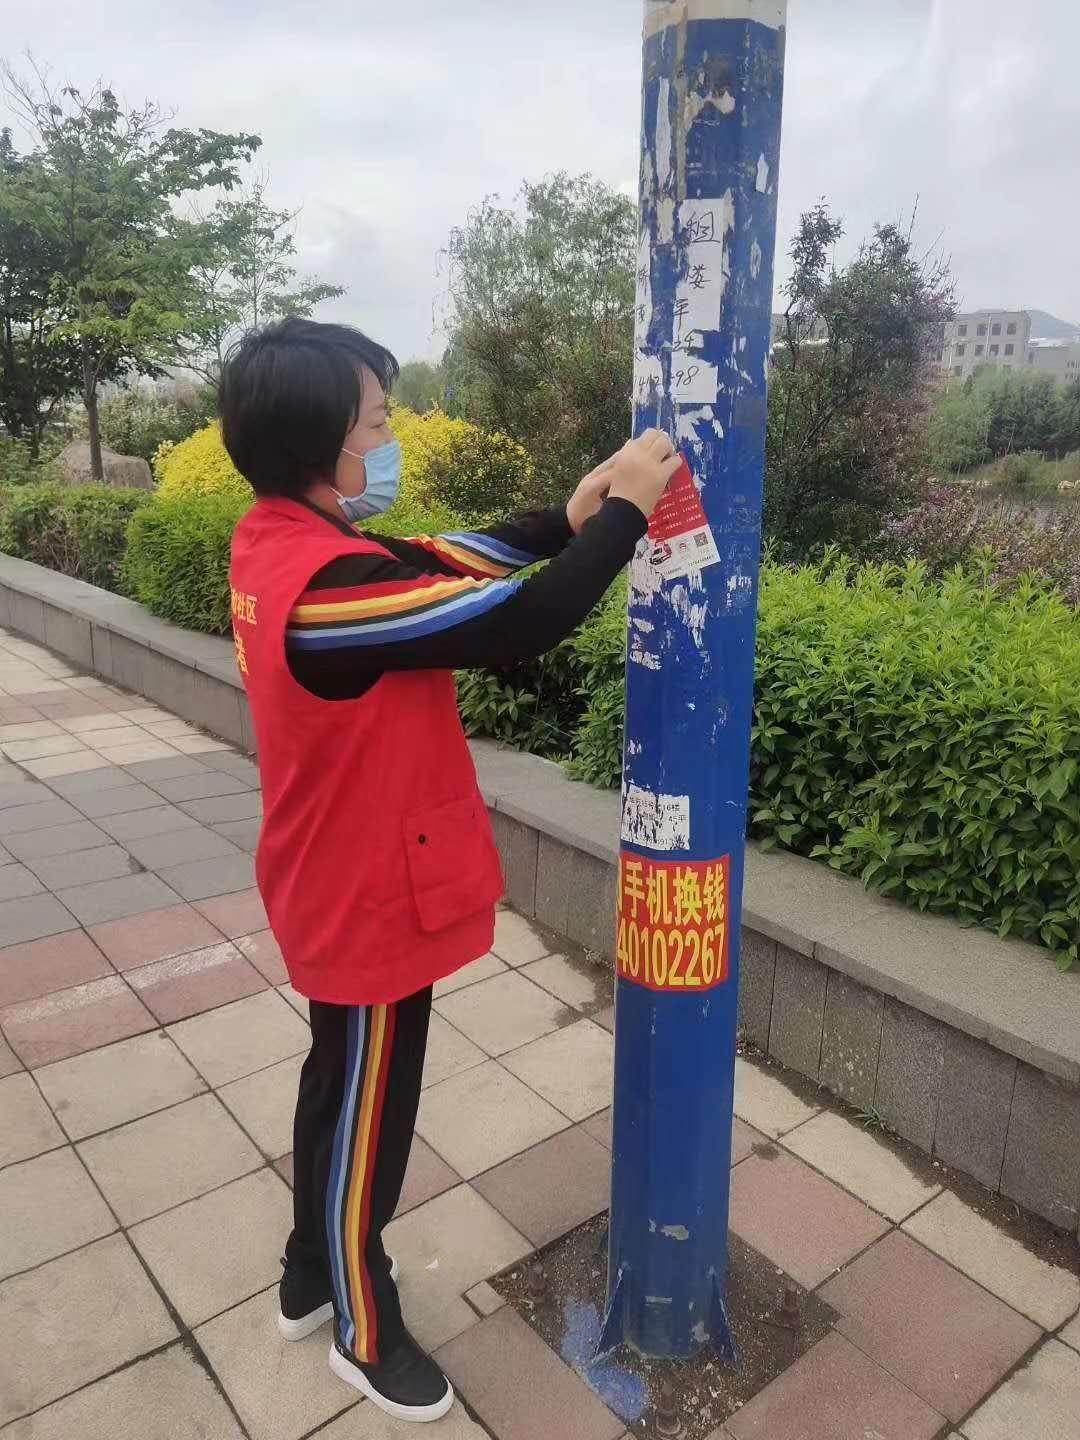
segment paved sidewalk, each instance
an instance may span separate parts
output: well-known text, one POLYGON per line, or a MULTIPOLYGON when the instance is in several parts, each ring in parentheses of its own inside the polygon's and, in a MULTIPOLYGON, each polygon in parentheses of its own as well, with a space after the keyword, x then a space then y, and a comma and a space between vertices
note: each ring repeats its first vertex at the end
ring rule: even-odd
MULTIPOLYGON (((291 991, 253 884, 251 857, 261 813, 256 769, 244 758, 145 702, 78 675, 45 651, 0 632, 0 1151, 0 1423, 6 1440, 304 1440, 387 1440, 410 1432, 354 1398, 327 1370, 325 1335, 291 1347, 274 1330, 278 1258, 290 1222, 291 1105, 308 1035, 303 1001, 291 991)), ((860 1126, 793 1093, 772 1070, 739 1061, 732 1223, 739 1235, 840 1313, 835 1331, 719 1429, 716 1440, 932 1440, 1074 1440, 1080 1404, 1080 1286, 1072 1273, 1045 1263, 942 1186, 932 1167, 912 1166, 860 1126)), ((438 988, 417 1140, 400 1213, 386 1239, 401 1264, 403 1303, 417 1338, 435 1350, 468 1404, 431 1429, 448 1440, 621 1440, 623 1423, 497 1297, 486 1280, 606 1206, 612 1047, 610 974, 575 955, 560 955, 516 914, 501 912, 494 952, 438 988)))

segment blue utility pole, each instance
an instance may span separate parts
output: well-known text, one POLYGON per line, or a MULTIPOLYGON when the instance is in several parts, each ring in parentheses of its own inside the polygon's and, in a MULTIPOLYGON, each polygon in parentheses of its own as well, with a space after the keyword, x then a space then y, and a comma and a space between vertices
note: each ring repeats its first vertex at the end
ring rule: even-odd
POLYGON ((739 945, 747 798, 786 14, 786 0, 645 0, 634 433, 654 425, 672 436, 689 465, 673 483, 632 566, 617 974, 616 1068, 608 1309, 600 1350, 626 1341, 648 1357, 687 1358, 708 1344, 734 1355, 725 1302, 739 945))

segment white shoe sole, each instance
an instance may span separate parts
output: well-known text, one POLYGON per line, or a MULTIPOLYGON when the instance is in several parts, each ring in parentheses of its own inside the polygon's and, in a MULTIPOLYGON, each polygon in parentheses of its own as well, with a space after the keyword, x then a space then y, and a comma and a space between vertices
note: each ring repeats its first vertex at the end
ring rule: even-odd
MULTIPOLYGON (((280 1335, 289 1342, 297 1342, 306 1338, 333 1319, 334 1313, 333 1303, 328 1303, 299 1319, 291 1320, 278 1310, 277 1324, 280 1335)), ((390 1277, 396 1284, 399 1274, 399 1269, 396 1259, 391 1259, 390 1277)))
POLYGON ((335 1346, 331 1345, 329 1356, 329 1366, 333 1374, 363 1394, 378 1408, 393 1418, 412 1423, 432 1423, 446 1415, 455 1403, 455 1393, 448 1379, 446 1394, 433 1405, 422 1407, 403 1406, 380 1394, 368 1380, 361 1369, 343 1356, 335 1346))

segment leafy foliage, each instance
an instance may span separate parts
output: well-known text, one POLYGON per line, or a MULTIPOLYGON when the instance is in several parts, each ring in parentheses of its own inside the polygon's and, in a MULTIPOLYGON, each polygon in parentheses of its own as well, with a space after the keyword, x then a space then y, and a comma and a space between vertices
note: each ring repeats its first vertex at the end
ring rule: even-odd
POLYGON ((398 379, 394 385, 394 397, 399 404, 421 415, 437 407, 442 407, 444 401, 445 379, 442 367, 422 360, 415 360, 402 363, 398 379))
POLYGON ((445 359, 447 408, 489 429, 507 434, 527 449, 535 466, 534 494, 541 499, 565 498, 580 477, 624 443, 630 430, 636 208, 628 198, 589 177, 558 174, 540 183, 522 185, 517 208, 505 207, 489 196, 451 236, 447 247, 449 348, 445 359))
POLYGON ((93 474, 102 477, 97 406, 98 384, 111 369, 128 366, 151 373, 175 355, 177 338, 187 334, 192 323, 190 274, 207 244, 199 228, 177 217, 173 202, 206 188, 230 188, 238 181, 237 162, 250 159, 260 142, 257 136, 175 128, 151 101, 125 110, 111 89, 99 83, 85 94, 70 85, 57 90, 40 70, 27 80, 4 68, 5 85, 10 102, 34 138, 36 150, 17 176, 17 197, 21 224, 53 258, 50 286, 51 327, 46 342, 70 346, 77 353, 83 400, 87 410, 93 474))
POLYGON ((192 405, 167 401, 132 390, 124 391, 105 401, 99 407, 100 430, 103 442, 119 454, 141 457, 152 463, 162 444, 176 445, 204 427, 216 412, 216 399, 210 388, 203 388, 192 405))
POLYGON ((160 495, 172 499, 187 495, 214 495, 227 494, 250 505, 252 498, 251 487, 233 464, 223 443, 219 423, 215 421, 177 444, 167 441, 158 448, 154 458, 154 471, 160 495))
POLYGON ((453 419, 438 408, 421 417, 399 405, 394 409, 391 425, 403 448, 403 490, 423 505, 448 507, 464 525, 475 525, 493 516, 503 516, 519 509, 532 481, 532 465, 525 450, 502 434, 489 432, 460 419, 453 419))
POLYGON ((191 300, 188 331, 179 341, 178 350, 185 363, 211 384, 217 384, 229 345, 243 331, 289 315, 309 317, 321 302, 345 294, 342 288, 313 277, 298 279, 293 260, 296 254, 295 231, 299 210, 276 210, 268 202, 266 177, 255 177, 240 195, 221 197, 209 214, 196 214, 194 230, 200 248, 190 275, 191 300))
POLYGON ((154 614, 188 628, 214 634, 227 634, 232 623, 228 576, 232 533, 251 502, 251 490, 241 496, 228 489, 215 493, 192 489, 167 495, 159 494, 151 504, 140 510, 131 523, 123 566, 124 589, 154 614))
POLYGON ((0 493, 0 551, 118 593, 128 594, 121 572, 128 525, 132 517, 145 509, 152 499, 145 491, 93 486, 63 487, 50 483, 31 483, 0 493))
POLYGON ((849 266, 837 271, 828 256, 844 230, 823 202, 803 216, 790 250, 794 271, 787 287, 786 338, 774 353, 769 396, 764 527, 785 558, 802 559, 836 543, 855 553, 871 549, 885 518, 913 502, 916 488, 926 474, 925 425, 928 408, 931 350, 938 325, 952 312, 952 288, 945 263, 917 256, 911 235, 890 224, 877 226, 849 266), (816 342, 807 338, 824 321, 825 339, 816 342))
POLYGON ((935 399, 929 432, 933 463, 939 475, 960 474, 995 458, 1026 452, 1053 458, 1080 448, 1080 379, 1059 385, 1053 376, 1042 373, 985 366, 961 384, 953 382, 941 388, 935 399))

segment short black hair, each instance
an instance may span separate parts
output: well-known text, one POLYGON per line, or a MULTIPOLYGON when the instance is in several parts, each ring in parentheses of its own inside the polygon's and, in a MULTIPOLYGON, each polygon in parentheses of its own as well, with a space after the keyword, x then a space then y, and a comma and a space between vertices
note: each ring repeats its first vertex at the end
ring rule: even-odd
POLYGON ((345 439, 358 417, 363 396, 362 365, 373 371, 387 395, 400 370, 394 354, 353 327, 290 317, 245 334, 232 348, 223 367, 219 385, 219 406, 224 444, 234 464, 259 496, 301 497, 313 481, 331 477, 345 439))

